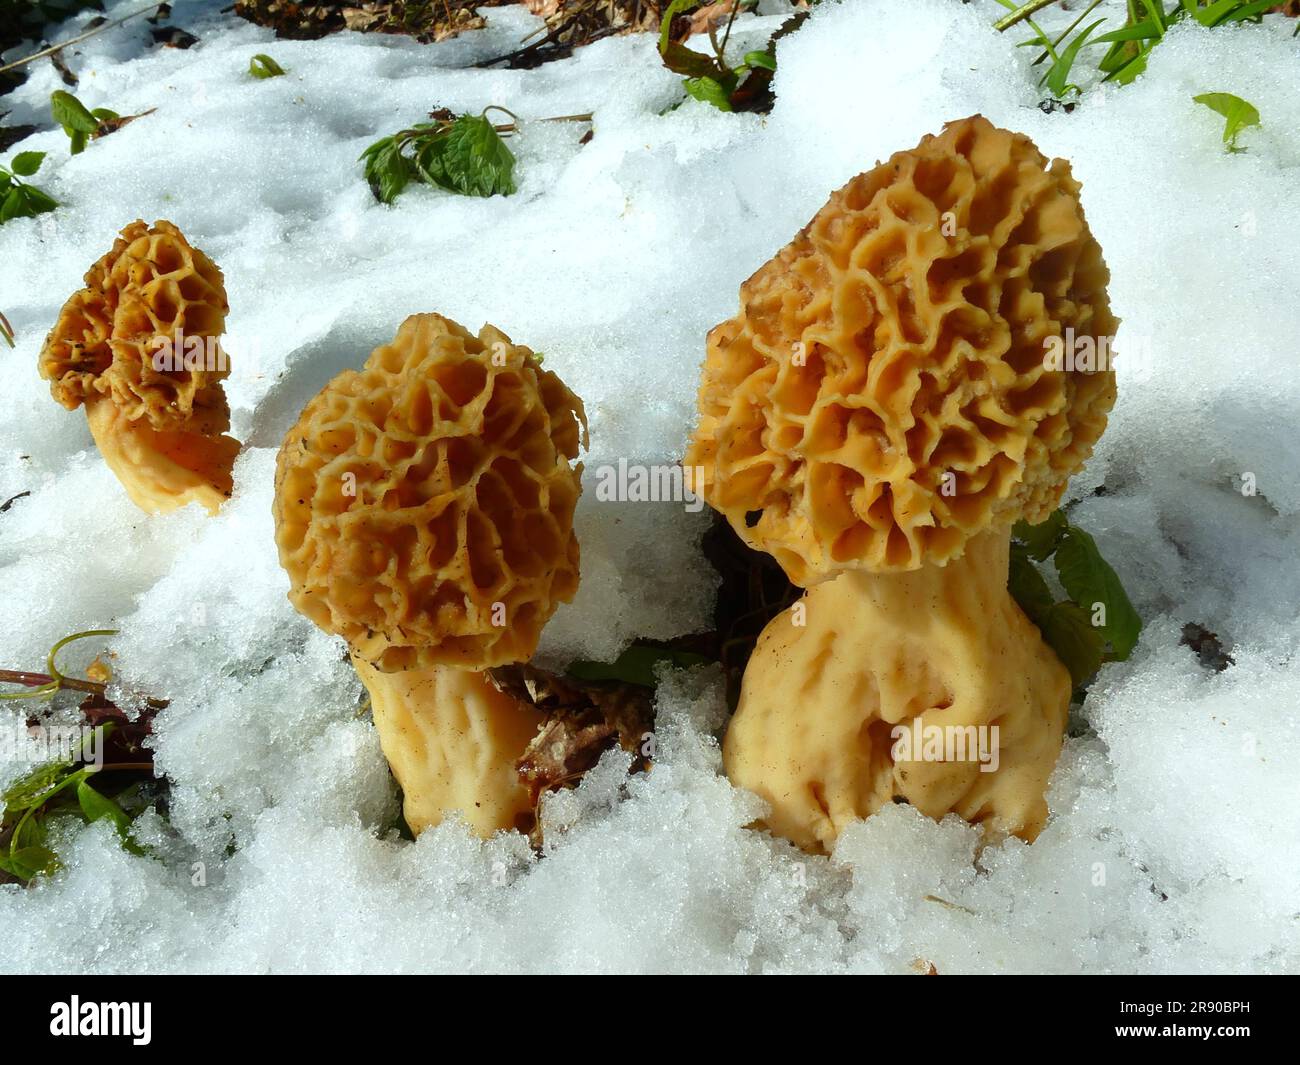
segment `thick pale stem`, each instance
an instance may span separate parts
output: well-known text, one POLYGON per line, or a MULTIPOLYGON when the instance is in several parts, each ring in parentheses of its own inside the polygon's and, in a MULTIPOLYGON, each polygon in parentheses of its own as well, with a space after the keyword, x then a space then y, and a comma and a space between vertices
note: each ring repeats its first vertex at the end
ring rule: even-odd
POLYGON ((773 808, 765 823, 775 832, 810 850, 830 849, 847 823, 870 815, 897 796, 937 819, 950 811, 999 831, 1034 839, 1046 819, 1045 787, 1060 751, 1071 691, 1069 674, 1007 591, 1009 531, 999 530, 973 538, 960 560, 907 573, 875 575, 853 570, 815 587, 765 628, 746 670, 739 706, 724 741, 724 760, 729 779, 767 799, 773 808))
POLYGON ((353 653, 352 661, 371 698, 374 718, 383 751, 404 794, 404 816, 415 834, 442 821, 451 811, 460 810, 475 833, 486 838, 499 830, 530 829, 534 809, 514 765, 542 725, 543 717, 537 709, 497 690, 481 672, 448 666, 382 673, 353 653))
POLYGON ((124 417, 108 396, 91 400, 85 406, 89 426, 102 457, 125 488, 132 501, 149 513, 169 512, 196 501, 214 515, 231 494, 233 482, 231 472, 241 444, 230 436, 211 436, 188 432, 159 432, 124 417))

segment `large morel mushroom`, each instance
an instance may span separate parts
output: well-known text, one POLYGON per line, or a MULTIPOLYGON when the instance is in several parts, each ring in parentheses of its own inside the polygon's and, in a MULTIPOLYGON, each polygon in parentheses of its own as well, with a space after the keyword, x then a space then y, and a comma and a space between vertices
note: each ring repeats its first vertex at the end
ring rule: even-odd
POLYGON ((383 750, 404 793, 405 817, 416 833, 458 810, 478 835, 531 826, 534 803, 515 766, 544 720, 537 708, 495 687, 482 670, 529 659, 550 615, 577 592, 579 551, 572 520, 581 488, 578 449, 586 440, 582 402, 534 354, 489 325, 476 336, 440 314, 419 314, 405 319, 392 343, 375 348, 361 371, 347 371, 334 378, 306 407, 278 453, 274 507, 277 545, 295 607, 324 630, 346 638, 357 673, 369 692, 383 750))
POLYGON ((170 222, 159 220, 151 228, 138 220, 124 228, 111 249, 84 275, 85 286, 67 300, 41 351, 39 368, 57 402, 71 411, 83 405, 91 431, 102 457, 137 505, 148 512, 167 512, 196 501, 214 514, 232 493, 232 468, 241 445, 229 434, 229 409, 222 382, 230 374, 226 356, 218 342, 229 309, 221 270, 170 222))
POLYGON ((848 182, 796 238, 741 286, 741 313, 710 331, 699 397, 700 420, 684 462, 703 471, 704 495, 750 546, 771 554, 806 595, 764 629, 745 674, 739 706, 724 740, 724 761, 730 779, 769 800, 768 827, 807 849, 829 849, 846 824, 892 801, 907 801, 934 818, 951 811, 996 831, 1033 839, 1047 818, 1044 790, 1060 750, 1071 692, 1069 674, 1006 590, 1011 525, 1047 518, 1102 432, 1115 397, 1114 372, 1057 368, 1044 358, 1048 345, 1111 338, 1117 327, 1105 292, 1109 276, 1066 161, 1047 162, 1028 139, 972 116, 848 182), (973 758, 926 760, 918 749, 899 756, 895 729, 919 721, 928 726, 987 729, 997 739, 997 771, 973 758))

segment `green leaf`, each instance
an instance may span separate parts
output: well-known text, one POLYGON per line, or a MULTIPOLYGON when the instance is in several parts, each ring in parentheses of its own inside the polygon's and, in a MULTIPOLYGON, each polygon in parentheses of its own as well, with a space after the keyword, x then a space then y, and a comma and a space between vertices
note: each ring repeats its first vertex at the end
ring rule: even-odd
POLYGON ((1091 625, 1092 613, 1099 603, 1104 609, 1104 622, 1097 630, 1109 642, 1114 659, 1122 660, 1128 657, 1136 643, 1142 627, 1140 618, 1128 598, 1114 570, 1102 557, 1092 536, 1075 526, 1069 526, 1052 560, 1063 587, 1091 625))
POLYGON ((6 808, 26 808, 35 803, 42 794, 50 789, 72 765, 71 759, 44 764, 36 768, 10 786, 3 795, 3 803, 6 808))
POLYGON ((1141 2, 1146 9, 1150 18, 1156 25, 1162 35, 1167 27, 1167 17, 1164 11, 1162 0, 1141 0, 1141 2))
POLYGON ((1248 3, 1239 9, 1230 13, 1222 21, 1226 23, 1242 21, 1250 19, 1257 20, 1264 14, 1269 12, 1277 6, 1276 0, 1254 0, 1254 2, 1248 3))
POLYGON ((761 68, 776 72, 776 60, 774 55, 766 51, 752 51, 745 54, 743 60, 744 64, 751 68, 761 68))
POLYGON ((97 132, 98 122, 94 117, 76 97, 64 90, 57 90, 51 94, 51 110, 54 120, 71 135, 77 131, 88 135, 97 132))
POLYGON ((51 212, 59 206, 58 201, 37 187, 30 185, 23 185, 20 189, 24 199, 28 216, 51 212))
POLYGON ((720 77, 726 72, 715 59, 693 50, 680 43, 671 42, 662 53, 664 65, 673 72, 688 77, 720 77))
POLYGON ((1106 20, 1098 19, 1078 33, 1059 55, 1044 77, 1044 82, 1053 95, 1060 99, 1071 87, 1078 91, 1078 87, 1068 83, 1070 71, 1081 48, 1086 44, 1091 33, 1106 20))
POLYGON ((1124 42, 1136 40, 1160 39, 1160 32, 1153 22, 1147 20, 1142 22, 1100 35, 1093 39, 1093 43, 1103 43, 1124 42))
POLYGON ((1008 589, 1027 617, 1041 628, 1044 620, 1054 604, 1054 597, 1045 580, 1034 565, 1024 547, 1013 545, 1010 558, 1008 589))
POLYGON ((431 138, 425 151, 417 154, 416 165, 434 184, 462 194, 486 197, 497 194, 508 195, 516 191, 513 175, 515 158, 486 116, 459 116, 445 133, 431 138))
POLYGON ((1146 70, 1150 49, 1148 48, 1109 74, 1105 80, 1115 82, 1122 85, 1130 84, 1141 74, 1146 70))
POLYGON ((286 72, 274 59, 267 55, 258 53, 252 56, 250 60, 249 71, 250 75, 258 79, 264 79, 279 76, 283 76, 286 72))
POLYGON ((710 104, 721 111, 728 112, 733 110, 728 89, 713 77, 706 76, 685 79, 684 86, 686 93, 693 98, 710 104))
POLYGON ((44 160, 46 152, 26 151, 15 156, 11 163, 12 172, 20 176, 30 176, 36 173, 44 160))
POLYGON ((112 121, 118 121, 121 117, 119 113, 107 108, 97 108, 91 111, 92 116, 99 122, 112 121))
POLYGON ((567 673, 576 679, 588 681, 616 681, 648 687, 655 687, 655 667, 661 662, 670 662, 674 667, 684 668, 709 661, 704 655, 641 644, 634 644, 623 651, 614 663, 602 663, 584 660, 575 661, 569 665, 567 673))
POLYGON ((377 142, 366 149, 361 158, 365 161, 365 175, 375 197, 381 203, 390 204, 406 186, 414 175, 410 162, 402 155, 400 143, 395 138, 389 137, 377 142))
POLYGON ((80 154, 86 147, 88 140, 88 135, 84 132, 80 130, 70 131, 70 154, 75 155, 80 154))
POLYGON ((1068 527, 1068 523, 1063 512, 1057 509, 1045 521, 1037 525, 1031 525, 1022 520, 1015 523, 1012 532, 1013 538, 1023 544, 1031 557, 1038 561, 1044 561, 1056 549, 1068 527))
POLYGON ((1102 638, 1098 630, 1092 626, 1088 615, 1076 604, 1069 602, 1055 603, 1043 619, 1039 627, 1045 642, 1051 647, 1069 671, 1075 687, 1081 686, 1096 673, 1103 660, 1102 638))
POLYGON ((85 778, 77 784, 76 794, 81 810, 88 822, 93 823, 106 817, 113 822, 120 836, 126 837, 131 823, 130 819, 116 802, 95 790, 85 778))
POLYGON ((4 864, 9 873, 24 880, 30 880, 36 876, 54 872, 59 866, 57 856, 49 848, 42 846, 32 846, 19 849, 8 856, 4 864))
POLYGON ((26 201, 21 186, 9 188, 0 204, 0 225, 14 218, 27 216, 26 201))
POLYGON ((1260 115, 1257 109, 1247 101, 1233 94, 1217 92, 1201 94, 1193 97, 1194 101, 1208 107, 1225 118, 1223 141, 1230 152, 1240 151, 1236 145, 1236 138, 1242 129, 1260 125, 1260 115))

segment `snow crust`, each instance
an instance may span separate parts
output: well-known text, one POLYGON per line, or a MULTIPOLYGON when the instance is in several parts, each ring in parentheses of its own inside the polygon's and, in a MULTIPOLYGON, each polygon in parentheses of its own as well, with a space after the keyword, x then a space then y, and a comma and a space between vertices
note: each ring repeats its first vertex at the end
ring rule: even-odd
MULTIPOLYGON (((1226 31, 1176 27, 1133 87, 1091 86, 1073 113, 1043 114, 1030 52, 990 29, 998 5, 937 0, 827 1, 779 50, 776 111, 765 119, 685 104, 647 36, 605 40, 530 72, 468 66, 513 48, 537 22, 520 9, 488 9, 489 28, 432 47, 370 34, 291 43, 194 0, 178 0, 171 20, 201 37, 192 50, 151 49, 141 20, 84 42, 69 56, 86 106, 155 112, 71 158, 46 106, 58 74, 44 64, 0 106, 42 130, 12 149, 51 153, 35 181, 65 204, 57 213, 0 226, 0 306, 17 329, 18 349, 0 356, 0 499, 30 491, 0 516, 1 667, 37 669, 51 643, 76 629, 120 627, 115 663, 129 686, 172 700, 158 722, 156 762, 173 780, 169 824, 149 816, 140 831, 162 860, 127 855, 104 823, 68 834, 65 871, 30 889, 0 888, 0 970, 920 972, 1300 970, 1300 672, 1300 503, 1296 181, 1300 164, 1300 46, 1284 18, 1226 31), (762 806, 722 777, 716 733, 726 717, 719 676, 708 668, 662 676, 655 769, 629 779, 625 756, 611 752, 580 788, 547 803, 548 853, 537 859, 518 834, 479 844, 454 822, 405 843, 392 830, 396 798, 343 648, 293 612, 271 538, 270 499, 275 447, 305 402, 338 370, 358 365, 411 311, 438 310, 475 329, 486 319, 539 351, 588 404, 592 443, 581 510, 582 591, 548 626, 543 660, 612 659, 634 636, 667 637, 708 627, 715 581, 697 546, 708 516, 671 503, 599 503, 590 487, 601 463, 675 461, 685 448, 706 329, 734 311, 739 282, 779 249, 843 181, 948 121, 978 111, 1071 162, 1111 270, 1121 396, 1095 457, 1073 483, 1074 519, 1094 534, 1148 624, 1132 660, 1102 670, 1052 783, 1052 820, 1037 842, 980 847, 975 829, 894 806, 849 830, 827 860, 745 828, 762 806), (124 223, 168 217, 223 267, 229 288, 234 432, 249 445, 235 469, 236 496, 220 516, 139 514, 97 456, 83 417, 57 409, 36 372, 36 352, 60 305, 124 223), (373 202, 356 159, 366 145, 440 105, 475 112, 494 103, 522 117, 517 196, 478 201, 413 187, 391 209, 373 202), (1221 118, 1191 100, 1204 91, 1235 92, 1258 106, 1264 124, 1241 135, 1246 153, 1224 153, 1221 118), (1220 633, 1236 664, 1215 675, 1178 638, 1187 621, 1220 633), (245 73, 252 53, 269 52, 289 75, 259 82, 245 73), (594 140, 580 147, 581 126, 531 120, 594 111, 594 140)), ((736 47, 756 47, 780 19, 745 19, 736 47)), ((24 713, 4 703, 0 725, 16 728, 24 713)), ((0 762, 0 786, 29 768, 0 762)))

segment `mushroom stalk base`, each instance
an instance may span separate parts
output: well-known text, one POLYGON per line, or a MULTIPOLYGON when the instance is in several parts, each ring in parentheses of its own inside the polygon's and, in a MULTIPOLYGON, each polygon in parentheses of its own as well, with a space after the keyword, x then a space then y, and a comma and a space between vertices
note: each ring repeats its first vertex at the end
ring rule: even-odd
POLYGON ((497 690, 482 672, 447 666, 382 673, 353 653, 352 661, 371 698, 373 715, 383 751, 404 794, 404 816, 414 834, 439 823, 451 812, 459 809, 475 834, 485 838, 500 830, 532 828, 533 805, 517 773, 516 763, 541 726, 544 717, 537 709, 497 690))
POLYGON ((233 484, 231 471, 241 444, 230 436, 209 436, 194 432, 157 431, 140 422, 132 422, 123 415, 110 399, 106 397, 88 401, 85 406, 89 426, 102 457, 136 504, 146 512, 159 513, 175 510, 192 502, 198 502, 214 515, 231 494, 233 484))
POLYGON ((757 793, 772 805, 764 824, 807 850, 829 850, 845 826, 900 798, 936 820, 953 811, 968 821, 1033 840, 1046 820, 1045 789, 1061 748, 1071 693, 1070 675, 1008 593, 1009 529, 990 531, 971 540, 963 556, 943 565, 883 576, 852 570, 815 587, 763 630, 746 670, 739 705, 724 740, 724 767, 733 783, 757 793))

